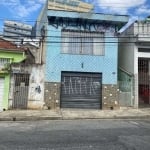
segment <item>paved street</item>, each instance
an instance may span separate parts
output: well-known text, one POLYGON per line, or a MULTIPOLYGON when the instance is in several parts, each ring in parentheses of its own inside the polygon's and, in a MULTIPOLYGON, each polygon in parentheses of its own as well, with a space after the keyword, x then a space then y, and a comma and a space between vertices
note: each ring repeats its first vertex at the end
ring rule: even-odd
POLYGON ((133 120, 135 121, 127 120, 122 121, 120 120, 72 120, 50 120, 52 121, 17 122, 0 122, 0 150, 150 150, 150 120, 143 120, 139 121, 133 120))

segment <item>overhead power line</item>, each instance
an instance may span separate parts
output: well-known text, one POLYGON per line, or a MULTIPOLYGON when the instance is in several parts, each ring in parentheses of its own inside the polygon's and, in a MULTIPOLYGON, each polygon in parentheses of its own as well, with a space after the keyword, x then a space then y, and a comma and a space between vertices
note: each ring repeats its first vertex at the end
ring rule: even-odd
MULTIPOLYGON (((111 40, 111 38, 115 39, 115 38, 119 39, 117 38, 124 39, 134 38, 132 39, 136 38, 134 39, 138 38, 142 38, 149 39, 150 38, 150 34, 147 36, 140 36, 142 35, 138 36, 133 36, 135 35, 127 36, 101 36, 103 37, 97 36, 45 36, 45 38, 57 38, 55 39, 59 38, 57 39, 64 38, 73 38, 71 39, 75 38, 73 39, 82 38, 88 38, 86 39, 91 38, 101 38, 99 39, 104 38, 110 38, 111 40)), ((30 37, 24 36, 6 36, 6 35, 3 37, 14 38, 31 38, 31 39, 35 37, 33 36, 28 36, 30 37)), ((44 36, 36 36, 36 38, 41 38, 44 36)), ((146 33, 145 35, 147 35, 146 33)))
MULTIPOLYGON (((124 41, 108 41, 96 42, 90 41, 92 42, 88 41, 89 42, 84 41, 80 42, 82 41, 76 41, 66 42, 62 41, 50 40, 46 40, 42 42, 49 43, 55 44, 54 43, 56 44, 59 43, 136 43, 133 41, 126 41, 128 42, 124 41)), ((9 41, 10 42, 20 42, 17 40, 18 39, 9 41)), ((25 40, 22 42, 31 42, 33 41, 25 40)), ((3 42, 1 39, 0 42, 3 42)))

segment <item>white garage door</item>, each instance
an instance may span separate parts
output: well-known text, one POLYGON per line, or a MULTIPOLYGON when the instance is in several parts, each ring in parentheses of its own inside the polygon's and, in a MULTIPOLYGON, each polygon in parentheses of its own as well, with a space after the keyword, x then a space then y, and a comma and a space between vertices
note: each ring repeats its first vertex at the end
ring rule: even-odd
POLYGON ((2 110, 2 103, 3 99, 4 87, 4 78, 0 78, 0 110, 2 110))

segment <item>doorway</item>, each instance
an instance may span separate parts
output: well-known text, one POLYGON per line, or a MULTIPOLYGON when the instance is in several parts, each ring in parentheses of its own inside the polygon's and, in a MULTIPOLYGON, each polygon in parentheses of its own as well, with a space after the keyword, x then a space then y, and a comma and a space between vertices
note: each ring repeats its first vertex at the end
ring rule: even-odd
POLYGON ((139 107, 150 107, 150 59, 143 58, 139 58, 138 63, 138 82, 139 86, 138 84, 139 90, 139 107))
POLYGON ((14 74, 15 83, 14 86, 14 98, 12 106, 15 109, 27 109, 28 96, 29 80, 29 74, 14 74))

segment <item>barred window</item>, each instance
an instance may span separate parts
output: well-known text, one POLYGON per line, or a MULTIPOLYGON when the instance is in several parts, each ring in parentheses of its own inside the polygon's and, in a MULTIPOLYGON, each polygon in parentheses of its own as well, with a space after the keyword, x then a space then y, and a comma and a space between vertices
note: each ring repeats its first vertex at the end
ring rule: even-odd
POLYGON ((81 32, 68 30, 63 30, 62 33, 62 48, 61 52, 63 53, 74 54, 78 54, 95 55, 104 55, 104 33, 95 32, 91 32, 79 31, 81 32))
POLYGON ((4 58, 0 58, 0 69, 2 69, 6 64, 10 63, 10 59, 4 58))

